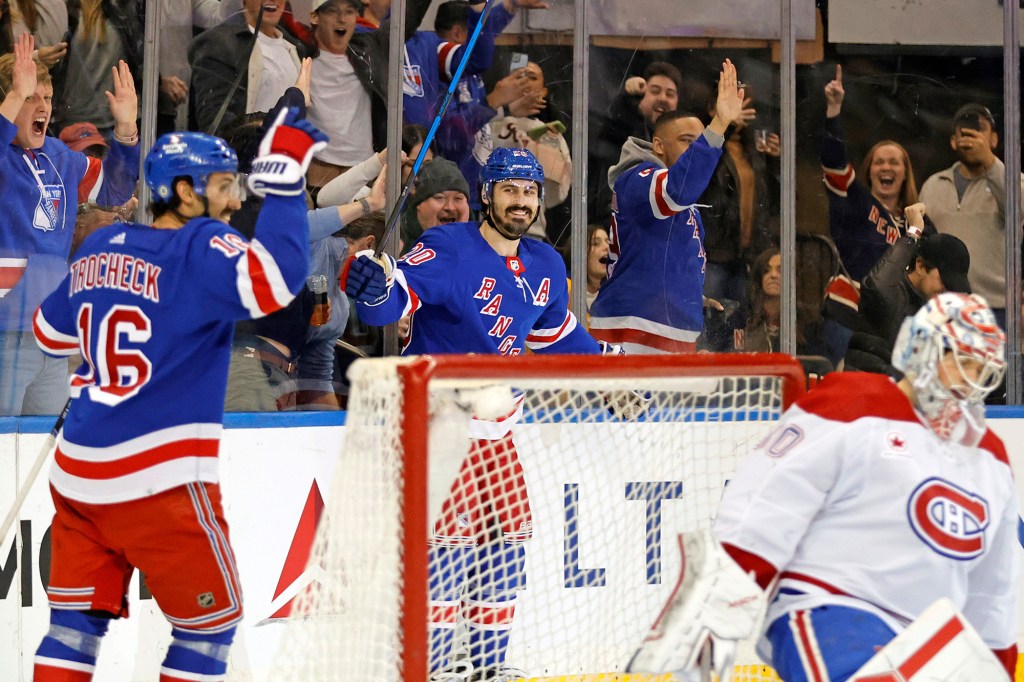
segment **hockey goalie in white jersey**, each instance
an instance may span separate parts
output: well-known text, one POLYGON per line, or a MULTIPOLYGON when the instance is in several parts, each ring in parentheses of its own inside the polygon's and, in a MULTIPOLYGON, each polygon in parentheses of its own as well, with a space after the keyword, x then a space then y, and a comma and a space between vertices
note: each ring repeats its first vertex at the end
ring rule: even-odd
POLYGON ((679 538, 686 559, 679 586, 628 667, 631 672, 678 672, 690 680, 698 666, 712 667, 729 679, 731 641, 749 636, 761 625, 758 652, 786 682, 830 682, 880 680, 996 681, 1010 679, 1016 666, 1021 557, 1017 539, 1018 503, 1003 442, 985 427, 983 399, 1002 382, 1005 338, 985 300, 977 296, 943 292, 905 321, 893 350, 893 365, 906 374, 898 383, 880 374, 834 373, 790 408, 774 431, 752 453, 726 488, 712 533, 679 538), (759 623, 764 597, 768 600, 766 617, 759 623))

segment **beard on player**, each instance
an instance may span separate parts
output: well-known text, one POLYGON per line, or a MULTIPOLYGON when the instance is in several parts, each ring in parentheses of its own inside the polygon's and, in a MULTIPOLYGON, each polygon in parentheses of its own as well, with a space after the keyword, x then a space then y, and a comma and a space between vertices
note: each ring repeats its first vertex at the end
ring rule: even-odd
POLYGON ((506 206, 497 206, 497 202, 493 200, 488 205, 487 222, 502 236, 510 241, 520 239, 528 230, 536 220, 539 214, 539 209, 523 202, 515 201, 506 206))

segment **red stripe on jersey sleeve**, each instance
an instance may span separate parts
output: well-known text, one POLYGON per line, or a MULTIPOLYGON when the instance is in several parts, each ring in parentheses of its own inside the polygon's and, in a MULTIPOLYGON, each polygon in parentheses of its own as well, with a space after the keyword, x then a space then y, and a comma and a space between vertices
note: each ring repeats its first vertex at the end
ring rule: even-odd
POLYGON ((84 176, 78 186, 78 203, 87 202, 102 175, 102 160, 91 157, 86 157, 88 165, 84 176))
POLYGON ((542 334, 532 332, 527 335, 527 342, 534 343, 552 343, 560 339, 563 335, 566 328, 570 323, 572 319, 568 312, 561 326, 552 333, 542 335, 542 334))
POLYGON ((249 276, 252 286, 252 290, 257 304, 261 312, 268 315, 282 308, 273 295, 272 288, 267 278, 266 272, 260 259, 255 249, 249 248, 246 253, 249 276))
POLYGON ((450 62, 453 52, 461 45, 451 42, 443 42, 438 47, 438 66, 441 73, 449 80, 454 76, 450 69, 450 62))
POLYGON ((61 354, 65 355, 78 350, 79 346, 77 338, 71 341, 69 337, 65 339, 58 338, 48 334, 40 323, 40 319, 45 320, 42 316, 41 309, 37 309, 33 317, 33 332, 38 344, 46 350, 54 354, 61 354))
POLYGON ((854 170, 851 164, 847 164, 845 168, 839 170, 823 168, 824 181, 827 187, 838 194, 842 195, 846 194, 850 185, 853 181, 855 176, 854 170))
POLYGON ((666 198, 666 191, 665 186, 668 179, 668 171, 661 171, 655 174, 654 183, 655 183, 654 192, 654 197, 658 208, 662 216, 667 217, 673 216, 680 212, 671 208, 666 198))
POLYGON ((122 458, 104 462, 91 462, 69 457, 58 447, 55 457, 55 463, 67 474, 81 478, 96 480, 106 480, 135 473, 175 459, 190 457, 217 457, 219 441, 215 439, 187 439, 169 443, 122 458))

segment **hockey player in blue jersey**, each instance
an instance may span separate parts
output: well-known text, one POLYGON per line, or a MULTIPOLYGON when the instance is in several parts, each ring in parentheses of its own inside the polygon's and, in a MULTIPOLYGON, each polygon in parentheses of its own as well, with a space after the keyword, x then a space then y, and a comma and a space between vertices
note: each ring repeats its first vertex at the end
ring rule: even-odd
MULTIPOLYGON (((518 355, 526 348, 543 353, 602 353, 605 348, 591 337, 568 309, 568 291, 564 262, 551 246, 522 236, 538 217, 543 197, 544 171, 530 151, 500 148, 491 154, 481 174, 485 221, 445 224, 425 230, 417 244, 398 262, 385 255, 382 262, 373 259, 372 252, 359 253, 350 266, 346 288, 356 302, 360 318, 371 325, 385 325, 413 313, 411 328, 404 353, 478 353, 518 355)), ((525 544, 532 535, 532 517, 523 473, 510 432, 518 414, 514 412, 501 421, 472 420, 473 444, 434 528, 430 550, 430 666, 435 679, 508 680, 522 675, 505 667, 505 655, 515 611, 516 593, 524 584, 525 544), (469 632, 469 660, 450 660, 456 626, 463 623, 469 632)))
POLYGON ((656 122, 652 143, 631 137, 623 147, 619 163, 608 172, 614 190, 608 275, 591 308, 590 330, 596 339, 619 344, 629 353, 666 353, 693 352, 703 327, 703 291, 706 257, 703 246, 704 230, 696 202, 705 190, 719 160, 728 126, 742 114, 744 91, 738 88, 735 65, 726 59, 720 76, 715 116, 706 129, 696 116, 677 111, 664 113, 656 122))
POLYGON ((47 592, 51 609, 50 629, 36 652, 34 678, 38 682, 87 682, 92 679, 101 640, 111 620, 129 615, 125 590, 136 567, 146 574, 146 582, 172 627, 172 641, 160 671, 160 682, 225 679, 228 650, 242 613, 242 596, 221 504, 217 460, 233 328, 237 320, 264 316, 287 305, 306 280, 309 244, 304 171, 326 136, 285 109, 265 136, 249 177, 249 188, 266 198, 251 242, 227 224, 241 204, 236 154, 221 139, 190 131, 161 136, 146 160, 146 179, 153 196, 154 225, 115 224, 93 233, 81 246, 64 281, 36 310, 33 327, 39 348, 51 356, 83 355, 83 363, 70 378, 72 402, 49 477, 56 511, 52 527, 52 560, 47 592))

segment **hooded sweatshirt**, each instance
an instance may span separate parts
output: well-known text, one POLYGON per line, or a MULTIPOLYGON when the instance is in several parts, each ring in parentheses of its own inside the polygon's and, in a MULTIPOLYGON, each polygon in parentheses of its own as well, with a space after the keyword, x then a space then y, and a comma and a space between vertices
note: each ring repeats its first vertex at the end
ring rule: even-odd
POLYGON ((669 169, 653 152, 652 143, 631 136, 623 147, 619 162, 609 170, 609 183, 614 188, 608 279, 599 292, 591 310, 591 332, 596 339, 622 344, 626 352, 655 353, 684 352, 690 350, 703 328, 703 291, 706 256, 703 246, 704 230, 696 202, 708 185, 722 152, 723 138, 712 131, 705 130, 669 169))

